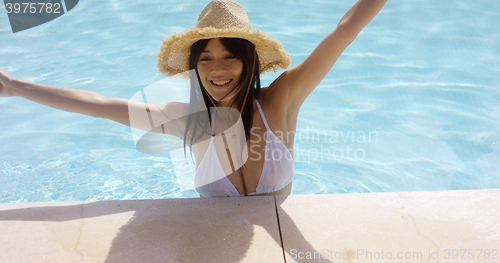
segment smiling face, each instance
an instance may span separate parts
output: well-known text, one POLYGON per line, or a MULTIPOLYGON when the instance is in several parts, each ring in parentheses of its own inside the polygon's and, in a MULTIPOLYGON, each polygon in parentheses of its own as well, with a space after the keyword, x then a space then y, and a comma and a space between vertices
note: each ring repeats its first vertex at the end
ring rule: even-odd
POLYGON ((197 67, 200 80, 207 91, 214 99, 223 103, 228 103, 235 95, 236 87, 240 84, 243 68, 243 62, 226 49, 226 48, 219 39, 211 39, 201 53, 197 61, 197 67))

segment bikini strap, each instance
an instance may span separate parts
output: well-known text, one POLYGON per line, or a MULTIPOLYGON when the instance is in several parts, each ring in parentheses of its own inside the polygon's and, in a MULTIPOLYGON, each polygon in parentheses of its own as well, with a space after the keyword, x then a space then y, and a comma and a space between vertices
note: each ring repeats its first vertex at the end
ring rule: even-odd
POLYGON ((213 143, 215 135, 214 132, 215 117, 214 116, 215 110, 213 113, 211 109, 209 109, 211 117, 211 133, 210 135, 211 139, 211 143, 213 143))
POLYGON ((255 102, 257 106, 261 117, 265 126, 267 131, 270 131, 270 129, 268 125, 267 121, 260 105, 257 99, 254 98, 255 102))

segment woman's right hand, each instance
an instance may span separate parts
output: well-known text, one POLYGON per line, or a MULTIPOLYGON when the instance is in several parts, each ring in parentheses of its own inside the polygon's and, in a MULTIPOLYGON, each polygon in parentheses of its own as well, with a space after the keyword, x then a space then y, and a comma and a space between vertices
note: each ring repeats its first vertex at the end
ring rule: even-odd
POLYGON ((0 97, 8 97, 12 96, 11 92, 10 91, 10 86, 14 79, 5 69, 1 69, 0 67, 0 97))

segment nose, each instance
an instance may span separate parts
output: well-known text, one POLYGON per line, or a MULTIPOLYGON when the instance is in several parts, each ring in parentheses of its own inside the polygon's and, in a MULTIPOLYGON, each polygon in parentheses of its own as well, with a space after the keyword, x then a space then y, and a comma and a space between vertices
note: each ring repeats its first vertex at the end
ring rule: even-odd
POLYGON ((223 73, 227 71, 226 65, 225 64, 223 60, 219 59, 215 59, 214 62, 212 70, 212 72, 217 74, 218 73, 223 73))

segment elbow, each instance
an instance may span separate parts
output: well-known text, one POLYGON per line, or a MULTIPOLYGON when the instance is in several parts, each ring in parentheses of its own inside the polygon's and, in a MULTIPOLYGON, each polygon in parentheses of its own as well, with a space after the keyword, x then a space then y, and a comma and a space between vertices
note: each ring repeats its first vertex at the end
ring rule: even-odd
POLYGON ((337 41, 341 40, 345 43, 345 47, 351 44, 357 37, 359 33, 359 30, 357 30, 347 23, 343 23, 341 20, 336 29, 335 29, 337 36, 338 34, 337 41))
POLYGON ((89 103, 89 108, 87 114, 93 117, 108 119, 124 125, 130 126, 129 113, 127 101, 123 99, 117 98, 111 98, 100 95, 93 99, 92 103, 89 103))
POLYGON ((106 111, 104 108, 107 102, 106 103, 107 98, 102 96, 96 96, 88 103, 86 103, 87 107, 85 114, 86 115, 93 117, 99 118, 103 118, 107 117, 105 115, 106 111))

